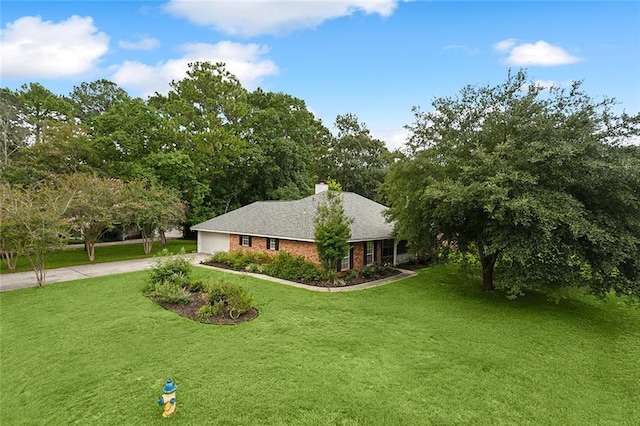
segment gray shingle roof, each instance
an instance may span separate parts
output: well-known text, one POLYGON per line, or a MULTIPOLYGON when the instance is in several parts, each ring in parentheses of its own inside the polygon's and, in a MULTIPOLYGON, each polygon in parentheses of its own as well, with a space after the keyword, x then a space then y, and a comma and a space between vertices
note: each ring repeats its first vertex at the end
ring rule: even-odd
MULTIPOLYGON (((195 231, 205 231, 240 234, 296 240, 313 241, 315 229, 314 220, 319 203, 327 197, 325 192, 294 201, 264 201, 256 202, 190 227, 195 231)), ((387 207, 357 194, 349 192, 342 192, 345 215, 354 220, 351 226, 352 237, 349 241, 363 241, 390 238, 394 226, 386 221, 382 213, 387 207)))

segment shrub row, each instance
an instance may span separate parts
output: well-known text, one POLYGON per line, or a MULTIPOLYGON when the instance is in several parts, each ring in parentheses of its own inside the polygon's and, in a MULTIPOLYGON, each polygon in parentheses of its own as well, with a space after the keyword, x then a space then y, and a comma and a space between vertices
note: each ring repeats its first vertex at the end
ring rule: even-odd
POLYGON ((216 253, 209 258, 210 262, 222 263, 235 269, 253 272, 264 273, 271 276, 283 279, 295 281, 309 282, 318 281, 323 279, 323 275, 316 265, 309 261, 304 256, 294 256, 287 252, 280 252, 274 256, 263 253, 240 250, 235 250, 228 252, 220 252, 216 253))

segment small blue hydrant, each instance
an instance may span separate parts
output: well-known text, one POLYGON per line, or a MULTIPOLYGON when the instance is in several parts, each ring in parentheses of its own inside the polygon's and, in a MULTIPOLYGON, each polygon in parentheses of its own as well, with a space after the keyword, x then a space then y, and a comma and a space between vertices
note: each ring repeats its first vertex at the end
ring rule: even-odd
POLYGON ((176 393, 177 387, 172 378, 166 381, 163 390, 163 394, 157 401, 159 405, 163 407, 163 417, 167 418, 174 414, 177 409, 176 400, 176 393))

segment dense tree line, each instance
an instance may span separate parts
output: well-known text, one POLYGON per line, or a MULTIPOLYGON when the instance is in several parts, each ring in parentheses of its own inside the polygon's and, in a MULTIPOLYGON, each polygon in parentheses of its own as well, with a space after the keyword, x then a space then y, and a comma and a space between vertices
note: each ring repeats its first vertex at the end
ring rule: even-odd
POLYGON ((2 250, 7 266, 13 266, 15 253, 24 256, 39 255, 33 269, 44 271, 44 259, 70 234, 83 237, 90 261, 94 259, 94 245, 106 231, 117 225, 139 231, 145 241, 145 253, 150 251, 153 236, 179 223, 185 232, 194 224, 258 200, 297 199, 312 193, 314 182, 339 179, 346 189, 375 199, 392 157, 382 142, 372 138, 365 125, 349 114, 337 118, 337 137, 307 109, 304 101, 284 93, 266 92, 260 89, 250 92, 220 63, 191 63, 185 79, 172 82, 167 95, 157 94, 145 100, 133 97, 113 82, 101 80, 79 84, 67 96, 57 95, 38 83, 26 84, 16 90, 0 88, 0 182, 2 186, 2 250), (51 232, 34 236, 25 247, 18 237, 27 235, 28 220, 38 221, 51 232), (48 208, 46 204, 57 193, 65 208, 48 208), (33 251, 37 244, 43 252, 33 251))
POLYGON ((186 206, 185 227, 257 200, 300 198, 311 193, 314 183, 332 178, 339 181, 345 189, 373 198, 377 198, 376 188, 382 182, 392 157, 382 142, 372 138, 365 126, 350 114, 337 117, 337 137, 307 109, 304 101, 284 93, 266 92, 260 89, 250 92, 221 63, 192 63, 184 80, 172 82, 168 95, 157 94, 146 100, 129 96, 127 92, 110 81, 100 80, 76 86, 68 96, 59 96, 37 83, 31 83, 16 90, 0 89, 2 136, 1 180, 8 184, 30 185, 54 174, 90 173, 125 181, 145 179, 176 191, 186 206))

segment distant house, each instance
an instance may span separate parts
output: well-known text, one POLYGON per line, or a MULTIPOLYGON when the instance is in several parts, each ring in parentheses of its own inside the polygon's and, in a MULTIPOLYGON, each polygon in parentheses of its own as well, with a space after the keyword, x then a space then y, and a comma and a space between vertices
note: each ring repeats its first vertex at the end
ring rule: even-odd
MULTIPOLYGON (((326 196, 327 185, 318 184, 314 195, 296 201, 266 201, 256 202, 191 227, 192 231, 197 231, 197 252, 210 254, 221 251, 230 251, 240 249, 256 251, 273 254, 283 250, 293 255, 300 255, 315 263, 319 263, 314 237, 315 229, 314 219, 318 206, 326 196)), ((383 213, 387 207, 357 194, 349 192, 342 192, 345 215, 353 219, 351 226, 350 250, 339 266, 339 270, 361 269, 365 266, 377 263, 399 264, 407 260, 406 244, 397 241, 392 238, 393 225, 386 222, 383 213)))

